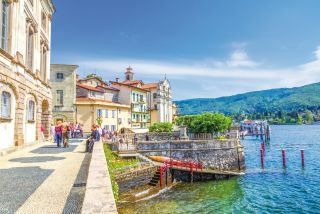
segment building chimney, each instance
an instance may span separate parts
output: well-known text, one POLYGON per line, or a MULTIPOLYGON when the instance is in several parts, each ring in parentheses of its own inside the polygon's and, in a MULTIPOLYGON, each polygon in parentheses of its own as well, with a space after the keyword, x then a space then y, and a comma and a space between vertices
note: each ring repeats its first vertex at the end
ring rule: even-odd
POLYGON ((119 78, 117 76, 116 81, 117 82, 119 82, 119 78))

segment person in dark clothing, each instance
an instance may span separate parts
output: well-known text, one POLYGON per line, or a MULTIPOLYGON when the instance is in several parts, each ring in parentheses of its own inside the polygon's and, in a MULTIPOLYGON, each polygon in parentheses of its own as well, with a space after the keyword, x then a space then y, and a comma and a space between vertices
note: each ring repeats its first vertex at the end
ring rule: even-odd
POLYGON ((87 150, 90 152, 92 152, 93 148, 95 142, 100 141, 100 134, 98 130, 96 125, 93 125, 92 128, 91 136, 90 137, 87 141, 87 146, 88 144, 87 150))

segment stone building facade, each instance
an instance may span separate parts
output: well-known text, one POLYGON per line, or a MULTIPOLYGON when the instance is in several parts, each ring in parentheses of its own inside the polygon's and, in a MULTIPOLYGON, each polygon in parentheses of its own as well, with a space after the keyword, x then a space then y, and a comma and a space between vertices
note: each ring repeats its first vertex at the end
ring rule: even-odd
POLYGON ((163 122, 173 122, 174 108, 172 100, 172 92, 169 80, 168 81, 166 77, 165 79, 156 83, 153 83, 145 84, 141 87, 143 88, 150 91, 150 95, 148 98, 148 104, 151 114, 151 124, 163 122))
POLYGON ((130 66, 125 73, 125 78, 123 81, 119 81, 117 78, 116 81, 110 81, 111 86, 119 90, 119 102, 127 105, 131 106, 131 129, 135 132, 147 132, 150 125, 150 112, 148 106, 148 100, 147 98, 149 94, 149 90, 143 88, 144 84, 142 80, 134 80, 134 74, 130 66))
POLYGON ((0 134, 1 138, 0 145, 0 150, 15 146, 37 142, 40 138, 40 131, 41 123, 45 128, 45 135, 48 135, 51 120, 52 98, 51 90, 48 83, 50 62, 51 18, 55 10, 54 6, 50 0, 1 0, 0 4, 1 16, 0 25, 1 23, 0 32, 1 37, 0 46, 0 125, 0 134))
POLYGON ((72 122, 76 122, 76 105, 75 107, 76 99, 76 87, 77 73, 78 65, 52 64, 51 67, 50 78, 50 82, 52 94, 53 112, 53 121, 55 124, 58 120, 63 121, 72 122))

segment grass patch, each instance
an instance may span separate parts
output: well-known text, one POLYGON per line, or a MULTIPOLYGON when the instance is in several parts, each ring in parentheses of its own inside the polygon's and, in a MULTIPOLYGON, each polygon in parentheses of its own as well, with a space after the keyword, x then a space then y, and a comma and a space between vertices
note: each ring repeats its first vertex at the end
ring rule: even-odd
POLYGON ((123 168, 127 166, 132 166, 137 164, 138 162, 139 164, 139 160, 135 159, 126 159, 119 157, 118 156, 115 152, 111 151, 111 150, 107 144, 104 144, 104 149, 106 160, 108 164, 108 168, 111 179, 113 192, 116 201, 117 199, 118 201, 118 190, 119 192, 118 184, 116 183, 115 170, 123 168))

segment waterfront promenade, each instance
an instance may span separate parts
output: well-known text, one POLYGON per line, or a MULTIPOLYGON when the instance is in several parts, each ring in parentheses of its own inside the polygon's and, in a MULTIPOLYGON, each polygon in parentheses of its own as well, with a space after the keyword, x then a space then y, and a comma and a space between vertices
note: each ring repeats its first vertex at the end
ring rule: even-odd
POLYGON ((85 153, 85 143, 80 139, 76 140, 70 140, 70 144, 69 148, 58 148, 52 143, 37 144, 23 149, 0 158, 0 213, 31 213, 35 214, 46 213, 80 213, 85 191, 85 186, 87 178, 87 172, 91 154, 85 153))

